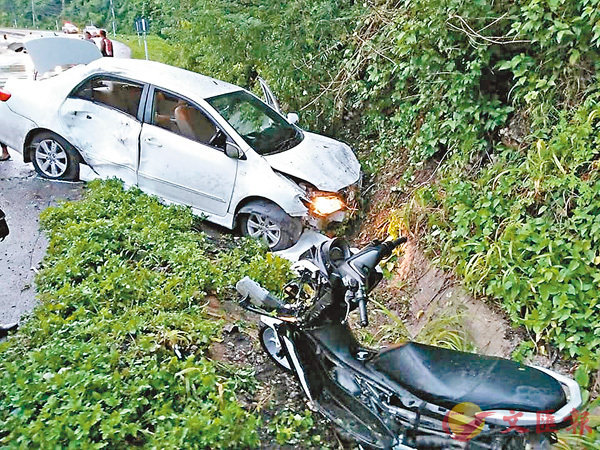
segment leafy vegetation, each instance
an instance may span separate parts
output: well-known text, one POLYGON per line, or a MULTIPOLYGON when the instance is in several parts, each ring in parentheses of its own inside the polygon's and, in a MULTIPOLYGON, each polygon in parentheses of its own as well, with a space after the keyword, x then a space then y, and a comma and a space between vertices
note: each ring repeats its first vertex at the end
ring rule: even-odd
POLYGON ((37 280, 41 302, 16 336, 0 345, 0 445, 17 446, 67 447, 77 445, 91 447, 141 445, 164 448, 236 448, 257 446, 260 417, 237 404, 239 391, 252 391, 256 383, 250 372, 223 368, 206 357, 207 348, 219 335, 221 323, 205 313, 207 293, 224 294, 232 283, 244 275, 249 275, 274 289, 279 289, 287 274, 287 263, 268 254, 255 242, 244 240, 218 250, 204 234, 190 230, 196 220, 189 210, 179 207, 166 207, 135 189, 124 191, 119 181, 91 182, 82 201, 66 203, 43 212, 42 222, 50 237, 48 252, 37 280))
POLYGON ((600 279, 598 248, 600 225, 597 220, 600 182, 595 161, 600 150, 598 136, 600 107, 590 100, 580 108, 571 120, 561 119, 549 140, 540 140, 518 155, 509 149, 495 153, 493 161, 473 179, 444 178, 439 185, 420 192, 424 204, 440 208, 428 217, 433 234, 444 243, 444 262, 459 271, 473 290, 501 299, 512 320, 528 327, 533 333, 535 342, 550 341, 573 356, 580 356, 592 365, 600 353, 600 317, 597 306, 599 300, 594 287, 600 279))
POLYGON ((275 440, 278 444, 295 445, 299 444, 308 445, 317 445, 322 444, 320 435, 311 433, 314 429, 314 421, 310 411, 306 410, 301 414, 287 410, 283 410, 278 414, 269 422, 268 427, 269 432, 274 436, 275 440))

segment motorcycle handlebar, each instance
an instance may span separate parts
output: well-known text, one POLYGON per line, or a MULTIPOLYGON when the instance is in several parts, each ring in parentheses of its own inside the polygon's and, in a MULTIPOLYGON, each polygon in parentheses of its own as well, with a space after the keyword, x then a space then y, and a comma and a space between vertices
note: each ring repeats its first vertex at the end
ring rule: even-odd
MULTIPOLYGON (((364 280, 368 279, 370 273, 379 263, 383 259, 391 255, 393 250, 408 240, 403 236, 398 239, 384 242, 375 241, 353 257, 351 262, 355 271, 359 273, 364 280)), ((366 303, 367 299, 362 286, 357 292, 356 299, 360 315, 360 326, 365 327, 369 325, 366 303)))
POLYGON ((247 276, 237 282, 236 289, 240 295, 246 298, 249 298, 252 304, 260 308, 268 308, 273 310, 284 309, 285 305, 276 297, 270 294, 269 291, 264 288, 258 283, 247 276))
POLYGON ((382 247, 381 253, 382 259, 387 257, 391 255, 392 251, 397 247, 407 241, 407 237, 403 236, 395 240, 381 243, 382 247))
POLYGON ((364 297, 358 300, 358 307, 360 315, 360 323, 361 327, 367 327, 369 323, 365 298, 364 297))

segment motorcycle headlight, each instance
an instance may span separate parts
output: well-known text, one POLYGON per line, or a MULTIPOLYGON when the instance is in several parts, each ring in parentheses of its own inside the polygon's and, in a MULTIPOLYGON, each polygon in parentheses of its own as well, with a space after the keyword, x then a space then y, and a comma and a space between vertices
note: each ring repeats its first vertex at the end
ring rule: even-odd
POLYGON ((345 203, 338 197, 334 195, 328 195, 326 196, 316 196, 312 198, 311 203, 312 211, 316 214, 320 216, 326 216, 341 210, 345 208, 345 203))

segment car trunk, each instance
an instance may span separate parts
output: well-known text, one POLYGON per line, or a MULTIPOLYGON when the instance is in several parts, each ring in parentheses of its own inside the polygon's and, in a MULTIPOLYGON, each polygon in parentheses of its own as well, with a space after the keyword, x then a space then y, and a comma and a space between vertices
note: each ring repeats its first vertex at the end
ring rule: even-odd
POLYGON ((45 37, 41 38, 36 38, 25 41, 24 45, 32 60, 34 68, 38 75, 53 71, 58 67, 63 69, 69 67, 80 64, 87 64, 102 57, 101 53, 94 43, 77 38, 69 37, 45 37))

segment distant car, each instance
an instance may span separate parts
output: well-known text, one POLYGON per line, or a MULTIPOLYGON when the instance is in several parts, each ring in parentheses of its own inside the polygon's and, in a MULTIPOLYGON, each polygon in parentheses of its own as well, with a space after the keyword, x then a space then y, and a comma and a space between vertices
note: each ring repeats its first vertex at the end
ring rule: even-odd
POLYGON ((85 32, 89 32, 90 33, 92 37, 99 37, 100 35, 100 29, 93 25, 87 25, 83 30, 84 34, 85 32))
POLYGON ((41 177, 58 180, 76 180, 86 164, 97 177, 118 177, 128 185, 135 185, 170 202, 187 205, 210 221, 232 229, 238 224, 244 234, 264 239, 273 251, 290 247, 298 240, 305 226, 323 228, 329 223, 343 220, 357 191, 361 173, 359 162, 348 145, 326 137, 304 131, 296 126, 297 115, 282 116, 273 95, 266 84, 261 84, 270 105, 240 87, 202 75, 152 61, 104 58, 92 43, 81 40, 54 37, 34 39, 24 43, 40 75, 58 66, 66 67, 78 61, 82 64, 42 80, 11 80, 0 92, 0 141, 23 153, 24 161, 31 162, 41 177))
POLYGON ((75 34, 79 33, 79 28, 72 23, 70 22, 65 22, 63 26, 62 27, 62 32, 68 34, 75 34))

